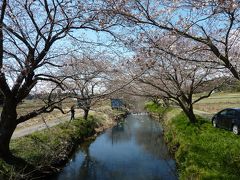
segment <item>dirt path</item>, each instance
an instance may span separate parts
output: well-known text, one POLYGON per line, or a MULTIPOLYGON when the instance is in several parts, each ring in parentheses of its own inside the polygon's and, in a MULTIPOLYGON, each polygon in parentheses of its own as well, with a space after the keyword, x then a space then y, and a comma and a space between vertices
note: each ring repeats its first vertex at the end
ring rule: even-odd
POLYGON ((207 112, 194 109, 194 113, 199 114, 197 115, 203 116, 203 117, 208 119, 211 120, 211 118, 214 116, 212 115, 214 114, 210 113, 207 112))
MULTIPOLYGON (((25 127, 17 128, 14 133, 12 137, 12 139, 13 139, 27 135, 32 133, 36 131, 40 131, 47 128, 52 127, 59 124, 64 122, 69 121, 70 117, 70 114, 65 114, 67 115, 64 115, 55 119, 49 120, 51 121, 46 122, 46 125, 44 122, 32 125, 28 127, 25 127)), ((75 117, 79 117, 82 116, 82 112, 80 111, 76 111, 75 117)))

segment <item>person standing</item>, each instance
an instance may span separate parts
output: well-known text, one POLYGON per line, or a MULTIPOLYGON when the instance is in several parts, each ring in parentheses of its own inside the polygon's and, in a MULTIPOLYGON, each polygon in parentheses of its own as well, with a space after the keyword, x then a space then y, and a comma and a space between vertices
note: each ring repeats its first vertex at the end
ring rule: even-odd
POLYGON ((71 110, 71 116, 70 120, 76 119, 75 118, 75 112, 74 105, 72 106, 70 112, 71 110))

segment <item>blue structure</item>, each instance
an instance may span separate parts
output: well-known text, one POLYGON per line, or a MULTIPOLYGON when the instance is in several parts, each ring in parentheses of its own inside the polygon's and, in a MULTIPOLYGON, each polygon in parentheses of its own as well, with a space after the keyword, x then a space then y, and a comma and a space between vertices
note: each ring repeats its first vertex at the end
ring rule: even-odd
POLYGON ((112 109, 121 109, 125 107, 125 106, 124 102, 120 99, 111 99, 111 105, 112 109))

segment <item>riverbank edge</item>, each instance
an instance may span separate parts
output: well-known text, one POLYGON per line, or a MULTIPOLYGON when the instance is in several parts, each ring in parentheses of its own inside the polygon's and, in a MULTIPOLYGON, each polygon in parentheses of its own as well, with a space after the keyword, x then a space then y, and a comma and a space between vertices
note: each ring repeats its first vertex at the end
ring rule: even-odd
MULTIPOLYGON (((28 159, 27 160, 16 152, 20 149, 24 154, 24 151, 28 151, 23 147, 16 147, 17 145, 13 147, 14 154, 23 159, 27 162, 33 160, 30 164, 31 168, 26 171, 23 169, 27 167, 17 168, 17 169, 13 166, 9 165, 0 159, 0 179, 12 179, 16 180, 36 179, 45 179, 54 175, 62 170, 64 166, 68 163, 71 157, 76 150, 79 145, 84 142, 90 139, 94 139, 100 134, 104 132, 105 130, 114 126, 120 121, 128 115, 128 111, 117 112, 113 115, 106 114, 111 121, 111 123, 104 123, 104 119, 101 120, 101 123, 96 123, 98 117, 90 116, 89 120, 85 122, 82 118, 78 118, 72 121, 71 123, 67 122, 57 125, 49 129, 52 131, 59 129, 63 130, 67 134, 63 134, 51 134, 51 139, 61 139, 62 135, 64 136, 63 140, 60 143, 57 148, 62 150, 55 153, 56 152, 46 152, 49 154, 53 154, 52 158, 51 155, 46 159, 47 163, 42 163, 36 164, 37 162, 36 160, 28 159), (82 132, 79 130, 81 125, 82 132)), ((22 142, 26 142, 30 139, 38 140, 43 144, 47 144, 48 138, 42 138, 43 134, 48 130, 42 130, 26 136, 19 138, 13 141, 19 140, 22 142)), ((38 159, 47 158, 38 154, 38 159)), ((56 149, 56 147, 47 147, 50 149, 56 149)))
POLYGON ((174 118, 177 118, 182 111, 179 109, 178 108, 166 107, 159 106, 159 105, 150 101, 151 102, 149 102, 145 104, 145 108, 149 114, 152 119, 159 122, 162 126, 163 130, 163 138, 167 146, 168 150, 170 154, 174 159, 176 163, 177 174, 179 179, 181 179, 182 173, 181 161, 178 160, 177 154, 180 146, 180 142, 172 136, 170 134, 174 131, 175 127, 174 128, 171 122, 174 118))
MULTIPOLYGON (((232 132, 217 128, 214 128, 209 120, 200 116, 197 116, 198 121, 194 124, 190 123, 188 119, 180 109, 176 108, 172 108, 163 110, 166 112, 160 115, 163 117, 160 121, 164 129, 164 138, 169 150, 173 155, 176 162, 179 180, 192 179, 239 179, 240 175, 240 160, 239 156, 240 142, 240 138, 232 133, 232 132)), ((150 108, 146 108, 152 116, 158 119, 159 113, 163 111, 161 106, 157 107, 150 104, 150 108), (153 112, 152 109, 156 109, 153 112)))
MULTIPOLYGON (((163 134, 164 140, 167 145, 169 153, 176 159, 175 156, 175 154, 179 145, 178 143, 177 143, 173 145, 171 141, 166 135, 170 128, 169 123, 172 119, 173 118, 177 116, 181 111, 177 109, 174 110, 173 108, 169 107, 165 108, 167 107, 158 106, 157 104, 150 102, 148 102, 145 106, 145 108, 149 114, 151 118, 160 123, 161 123, 163 130, 163 134), (172 115, 169 115, 170 114, 172 115)), ((178 167, 178 164, 177 165, 178 167)))

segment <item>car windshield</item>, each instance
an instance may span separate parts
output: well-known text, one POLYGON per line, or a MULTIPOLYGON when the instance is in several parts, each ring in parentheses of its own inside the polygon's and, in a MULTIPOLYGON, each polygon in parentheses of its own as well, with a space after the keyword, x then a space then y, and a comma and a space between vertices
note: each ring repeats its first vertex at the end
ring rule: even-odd
POLYGON ((220 115, 227 115, 227 110, 224 110, 220 112, 220 115))
POLYGON ((235 116, 236 114, 236 110, 230 109, 232 110, 228 110, 227 112, 227 115, 231 116, 235 116))

